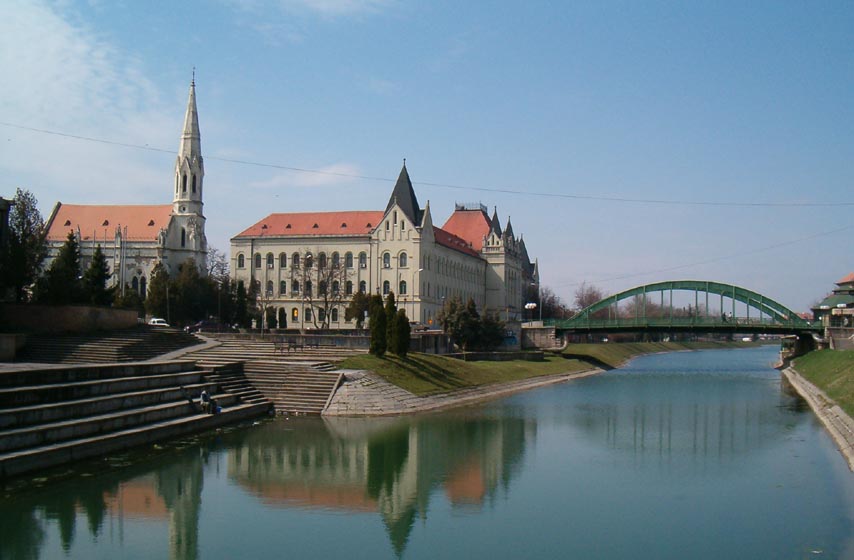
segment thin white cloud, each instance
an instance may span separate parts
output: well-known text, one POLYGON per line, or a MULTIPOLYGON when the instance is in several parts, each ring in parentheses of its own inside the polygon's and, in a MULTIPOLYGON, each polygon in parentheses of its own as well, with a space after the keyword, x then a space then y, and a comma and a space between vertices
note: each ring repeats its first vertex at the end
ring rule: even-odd
MULTIPOLYGON (((37 1, 7 0, 0 3, 0 75, 7 77, 6 85, 0 89, 0 120, 31 127, 56 130, 79 135, 159 146, 176 144, 181 128, 173 107, 168 112, 163 110, 158 90, 143 74, 137 61, 123 53, 56 5, 37 1)), ((73 201, 131 202, 144 201, 154 186, 166 180, 152 171, 152 154, 13 129, 0 127, 4 143, 0 155, 0 168, 17 185, 34 190, 44 206, 56 200, 73 201)), ((171 162, 165 164, 164 175, 168 178, 171 162)))
POLYGON ((277 174, 267 179, 250 183, 248 187, 268 190, 294 188, 317 188, 329 186, 338 186, 356 180, 350 176, 362 174, 360 168, 354 164, 344 163, 337 163, 317 169, 322 173, 300 172, 286 172, 277 174))
POLYGON ((233 8, 244 12, 269 15, 274 10, 285 14, 298 15, 305 14, 319 16, 323 18, 336 18, 369 15, 378 13, 396 4, 398 0, 223 0, 225 4, 233 8))

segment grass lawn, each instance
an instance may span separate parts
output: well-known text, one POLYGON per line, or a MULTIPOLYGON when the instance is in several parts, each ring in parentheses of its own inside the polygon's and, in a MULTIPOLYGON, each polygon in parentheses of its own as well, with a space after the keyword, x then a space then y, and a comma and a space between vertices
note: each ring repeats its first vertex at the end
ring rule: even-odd
POLYGON ((854 351, 821 350, 809 353, 794 360, 794 367, 803 376, 824 391, 827 395, 838 403, 848 415, 854 417, 854 351))
POLYGON ((563 352, 564 354, 582 359, 588 357, 614 368, 619 367, 628 360, 636 356, 652 353, 721 348, 740 348, 758 346, 761 342, 742 342, 710 341, 708 342, 655 342, 584 344, 569 344, 563 352))
POLYGON ((502 362, 490 361, 468 362, 452 358, 427 354, 411 353, 404 359, 388 354, 383 359, 368 355, 354 356, 339 363, 339 367, 349 369, 360 369, 375 372, 386 380, 414 394, 426 395, 469 387, 507 382, 550 374, 580 371, 591 368, 589 364, 573 359, 547 355, 543 361, 532 361, 518 360, 502 362))

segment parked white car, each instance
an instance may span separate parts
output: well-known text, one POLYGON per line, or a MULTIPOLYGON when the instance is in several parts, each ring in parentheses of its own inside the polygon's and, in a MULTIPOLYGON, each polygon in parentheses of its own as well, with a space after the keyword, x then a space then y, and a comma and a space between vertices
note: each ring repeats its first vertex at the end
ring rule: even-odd
POLYGON ((168 327, 170 326, 164 319, 160 318, 153 318, 149 320, 148 324, 152 326, 168 327))

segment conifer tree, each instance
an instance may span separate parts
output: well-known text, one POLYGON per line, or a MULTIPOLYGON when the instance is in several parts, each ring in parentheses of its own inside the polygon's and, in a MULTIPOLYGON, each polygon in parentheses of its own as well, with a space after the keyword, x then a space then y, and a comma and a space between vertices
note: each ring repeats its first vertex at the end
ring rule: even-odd
POLYGON ((145 301, 145 308, 147 313, 152 316, 171 319, 167 302, 168 293, 169 275, 162 263, 157 263, 151 273, 151 279, 148 288, 148 294, 145 301))
POLYGON ((9 213, 9 236, 8 243, 0 259, 0 274, 4 277, 2 282, 13 294, 17 302, 27 301, 28 291, 38 276, 42 262, 47 254, 46 234, 43 219, 37 208, 37 201, 31 192, 18 188, 9 213))
POLYGON ((94 251, 92 261, 83 276, 83 288, 84 296, 88 302, 97 305, 109 305, 112 299, 110 291, 106 286, 110 273, 106 258, 103 253, 99 243, 94 251))
POLYGON ((69 232, 68 237, 50 266, 45 277, 39 284, 37 297, 41 301, 57 305, 61 305, 79 302, 81 298, 81 279, 79 246, 76 237, 73 232, 69 232))
POLYGON ((385 305, 386 323, 386 332, 387 350, 394 352, 394 347, 392 343, 393 335, 395 327, 397 310, 394 292, 390 290, 386 297, 385 305))
POLYGON ((371 334, 370 353, 381 358, 385 353, 387 348, 387 335, 386 314, 383 305, 382 297, 378 295, 372 295, 369 314, 370 320, 370 330, 371 334))
POLYGON ((395 318, 395 324, 393 342, 393 352, 402 358, 407 356, 409 348, 411 333, 411 328, 404 309, 399 309, 395 318))

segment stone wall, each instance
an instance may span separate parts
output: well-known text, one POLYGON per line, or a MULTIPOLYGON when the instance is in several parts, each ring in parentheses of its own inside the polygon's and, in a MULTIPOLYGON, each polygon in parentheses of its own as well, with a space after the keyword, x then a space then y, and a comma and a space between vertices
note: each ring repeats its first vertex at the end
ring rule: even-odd
POLYGON ((530 348, 555 348, 561 345, 557 340, 554 327, 530 326, 523 326, 521 330, 521 344, 523 349, 530 348))
POLYGON ((99 330, 111 330, 131 328, 138 324, 137 311, 103 307, 80 305, 54 306, 23 304, 0 304, 0 328, 7 332, 55 333, 64 332, 78 333, 99 330))

